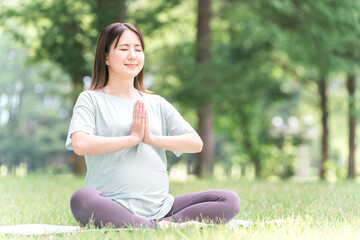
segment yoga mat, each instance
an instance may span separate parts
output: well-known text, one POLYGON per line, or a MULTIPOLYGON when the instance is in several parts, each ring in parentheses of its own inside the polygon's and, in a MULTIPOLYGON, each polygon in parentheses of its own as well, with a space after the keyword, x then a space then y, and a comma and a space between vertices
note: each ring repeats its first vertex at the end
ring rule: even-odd
POLYGON ((81 230, 79 226, 67 226, 59 225, 37 224, 23 224, 21 225, 16 225, 0 226, 0 233, 3 234, 11 234, 32 235, 39 235, 50 234, 65 233, 69 233, 81 230))
MULTIPOLYGON (((80 231, 82 229, 78 226, 51 225, 45 224, 22 224, 20 225, 16 225, 0 226, 0 234, 9 234, 32 235, 42 235, 53 234, 70 233, 80 231)), ((235 219, 224 225, 232 230, 238 226, 242 226, 246 227, 251 225, 253 223, 243 220, 235 219)), ((82 231, 93 231, 97 229, 84 229, 82 231)), ((135 230, 133 229, 113 229, 116 230, 135 230)))

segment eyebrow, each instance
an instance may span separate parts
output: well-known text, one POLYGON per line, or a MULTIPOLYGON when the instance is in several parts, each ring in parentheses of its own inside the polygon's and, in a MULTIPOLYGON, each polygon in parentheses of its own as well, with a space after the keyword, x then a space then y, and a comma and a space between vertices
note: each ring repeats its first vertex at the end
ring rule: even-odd
MULTIPOLYGON (((118 44, 118 46, 130 46, 130 44, 118 44)), ((142 45, 140 44, 135 44, 135 47, 139 47, 138 46, 142 47, 142 45)))

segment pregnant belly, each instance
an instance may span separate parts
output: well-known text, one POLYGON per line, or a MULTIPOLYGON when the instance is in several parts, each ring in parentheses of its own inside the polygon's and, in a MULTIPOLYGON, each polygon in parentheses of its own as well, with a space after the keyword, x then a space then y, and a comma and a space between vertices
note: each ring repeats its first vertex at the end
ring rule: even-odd
POLYGON ((119 166, 117 166, 108 171, 102 173, 103 178, 89 179, 87 186, 93 188, 100 190, 105 196, 112 198, 121 198, 132 197, 138 194, 157 194, 166 196, 169 188, 168 176, 168 172, 164 169, 157 166, 153 166, 146 164, 139 164, 135 162, 127 161, 129 162, 124 162, 119 166))
POLYGON ((94 160, 93 163, 97 163, 97 165, 89 169, 86 181, 87 187, 95 188, 102 192, 105 196, 112 197, 126 197, 126 195, 154 193, 161 194, 167 194, 169 185, 168 180, 168 173, 166 170, 166 166, 159 153, 145 144, 141 144, 139 148, 135 148, 109 155, 101 163, 94 160))
POLYGON ((112 180, 114 184, 114 189, 116 189, 116 192, 129 193, 144 193, 158 191, 168 187, 168 172, 165 170, 155 169, 150 167, 132 166, 128 166, 125 168, 120 169, 113 175, 112 180))

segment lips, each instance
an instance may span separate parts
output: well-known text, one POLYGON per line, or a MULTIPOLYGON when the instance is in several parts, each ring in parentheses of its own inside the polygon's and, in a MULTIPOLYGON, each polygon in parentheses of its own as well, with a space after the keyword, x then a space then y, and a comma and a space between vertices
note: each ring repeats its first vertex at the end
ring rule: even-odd
POLYGON ((132 68, 136 68, 137 66, 137 64, 125 64, 126 66, 132 68))

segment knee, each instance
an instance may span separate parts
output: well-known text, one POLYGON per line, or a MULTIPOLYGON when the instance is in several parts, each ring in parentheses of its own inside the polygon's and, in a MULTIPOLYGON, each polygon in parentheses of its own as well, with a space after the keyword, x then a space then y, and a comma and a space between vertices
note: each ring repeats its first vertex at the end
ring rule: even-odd
POLYGON ((88 188, 82 188, 78 190, 72 195, 72 196, 70 200, 70 206, 73 213, 88 208, 95 196, 98 196, 102 193, 98 191, 99 190, 88 188))
POLYGON ((240 199, 237 193, 233 191, 227 190, 226 196, 228 204, 230 210, 234 215, 232 216, 235 216, 239 213, 240 209, 240 199))

